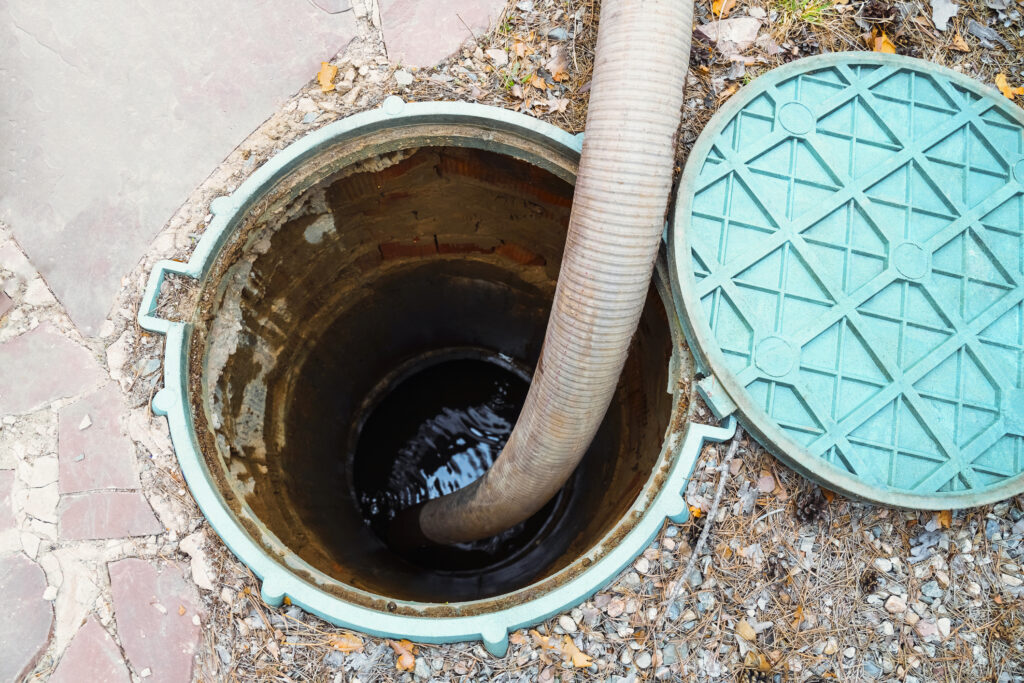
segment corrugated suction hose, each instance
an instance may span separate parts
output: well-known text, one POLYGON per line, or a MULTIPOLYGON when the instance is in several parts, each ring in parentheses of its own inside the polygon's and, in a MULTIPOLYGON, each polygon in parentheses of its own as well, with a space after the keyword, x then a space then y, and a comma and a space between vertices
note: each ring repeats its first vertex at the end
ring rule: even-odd
POLYGON ((401 514, 392 529, 398 542, 448 544, 490 537, 526 519, 543 507, 567 481, 587 450, 609 407, 645 302, 666 218, 689 53, 693 0, 604 0, 602 4, 591 98, 565 251, 543 348, 524 407, 505 448, 487 473, 469 486, 401 514))

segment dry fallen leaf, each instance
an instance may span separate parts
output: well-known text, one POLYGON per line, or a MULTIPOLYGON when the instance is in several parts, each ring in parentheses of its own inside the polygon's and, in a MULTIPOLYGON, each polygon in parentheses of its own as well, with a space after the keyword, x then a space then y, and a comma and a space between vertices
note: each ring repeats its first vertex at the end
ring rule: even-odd
POLYGON ((541 77, 535 74, 531 76, 529 81, 529 85, 536 88, 540 90, 545 90, 547 87, 545 80, 541 77))
POLYGON ((552 79, 557 82, 563 82, 569 79, 567 58, 564 51, 558 46, 552 46, 550 51, 551 57, 544 66, 552 75, 552 79))
POLYGON ((183 605, 179 605, 178 612, 180 616, 185 614, 186 613, 186 609, 183 605))
POLYGON ((746 619, 742 619, 737 624, 735 630, 736 634, 748 642, 754 642, 756 639, 756 632, 746 619))
POLYGON ((542 649, 542 659, 549 654, 557 655, 566 662, 571 662, 574 667, 585 668, 592 665, 592 658, 578 649, 572 639, 566 634, 561 641, 553 636, 544 636, 534 629, 529 632, 534 640, 542 649))
POLYGON ((758 671, 765 672, 771 671, 771 664, 768 658, 763 654, 752 651, 753 650, 747 652, 743 663, 745 667, 757 669, 758 671))
POLYGON ((736 4, 736 0, 714 0, 712 4, 712 14, 717 17, 722 18, 726 17, 736 4))
POLYGON ((957 50, 963 52, 968 52, 970 49, 968 45, 964 39, 958 31, 952 40, 951 49, 957 50))
POLYGON ((581 668, 586 668, 591 666, 593 662, 592 658, 578 649, 569 635, 563 636, 562 654, 571 662, 574 667, 581 668))
POLYGON ((1011 100, 1019 95, 1024 96, 1024 86, 1014 88, 1009 85, 1006 75, 1002 73, 1000 73, 995 76, 995 84, 1001 93, 1006 97, 1011 100))
POLYGON ((548 100, 547 103, 549 113, 564 113, 569 103, 569 99, 565 98, 555 98, 557 99, 548 100))
POLYGON ((338 67, 330 64, 327 62, 322 62, 317 77, 322 92, 327 92, 335 89, 334 80, 338 72, 338 67))
POLYGON ((835 495, 833 491, 823 488, 821 490, 824 497, 828 503, 832 503, 834 501, 835 495))
POLYGON ((391 646, 397 656, 396 667, 398 671, 413 671, 415 668, 415 656, 417 649, 415 645, 409 641, 404 639, 400 641, 387 640, 386 642, 391 646))
POLYGON ((689 507, 689 511, 691 515, 695 520, 703 516, 703 511, 698 507, 691 505, 689 507))
POLYGON ((727 88, 719 94, 718 99, 719 102, 723 102, 734 94, 738 89, 740 85, 733 83, 727 88))
POLYGON ((801 605, 796 608, 795 615, 793 620, 792 625, 794 631, 799 631, 799 627, 803 620, 803 606, 801 605))
POLYGON ((895 46, 883 31, 879 35, 875 34, 871 39, 870 44, 871 50, 875 52, 895 54, 896 50, 895 46))
POLYGON ((517 631, 511 634, 509 638, 510 643, 514 645, 524 645, 527 641, 526 637, 521 633, 517 631))
POLYGON ((349 633, 341 633, 328 636, 328 644, 334 649, 344 653, 360 652, 363 648, 363 644, 362 640, 353 634, 349 633))
POLYGON ((517 58, 524 58, 529 55, 532 51, 524 42, 520 41, 515 41, 513 46, 513 50, 517 58))

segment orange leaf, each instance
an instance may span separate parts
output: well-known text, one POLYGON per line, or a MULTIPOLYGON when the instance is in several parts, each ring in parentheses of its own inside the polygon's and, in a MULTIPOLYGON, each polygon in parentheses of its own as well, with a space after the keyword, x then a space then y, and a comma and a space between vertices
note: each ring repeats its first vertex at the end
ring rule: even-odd
POLYGON ((413 671, 415 668, 415 660, 416 646, 409 641, 404 639, 397 642, 390 640, 386 641, 392 648, 397 656, 396 667, 398 671, 413 671))
POLYGON ((714 16, 721 18, 726 17, 736 4, 736 0, 714 0, 711 9, 714 16))
POLYGON ((529 631, 535 642, 542 648, 542 657, 548 654, 553 654, 557 655, 567 662, 571 662, 574 667, 585 668, 592 665, 592 658, 578 649, 572 639, 567 635, 560 641, 551 636, 544 636, 534 629, 529 631))
POLYGON ((952 514, 950 510, 944 510, 937 513, 937 520, 940 528, 950 528, 952 519, 952 514))
POLYGON ((695 520, 703 516, 703 511, 698 507, 691 505, 690 504, 689 509, 691 515, 695 520))
POLYGON ((963 52, 968 52, 970 49, 968 45, 964 39, 958 31, 952 40, 951 49, 963 52))
POLYGON ((527 642, 526 638, 518 631, 511 634, 509 638, 510 642, 515 645, 522 645, 527 642))
POLYGON ((803 609, 802 605, 797 607, 792 625, 794 631, 799 631, 799 627, 803 620, 803 609))
POLYGON ((546 80, 535 74, 530 77, 529 85, 536 88, 540 90, 544 90, 548 87, 545 81, 546 80))
POLYGON ((835 493, 833 491, 823 488, 821 490, 824 497, 828 503, 832 503, 835 497, 835 493))
POLYGON ((322 92, 327 92, 335 89, 334 80, 338 72, 338 67, 330 64, 327 62, 322 62, 317 77, 322 92))
POLYGON ((178 612, 180 616, 185 614, 186 613, 186 609, 183 605, 179 605, 178 612))
POLYGON ((593 663, 592 658, 579 650, 569 635, 565 635, 561 649, 563 657, 571 662, 574 667, 581 668, 585 668, 590 667, 593 663))
POLYGON ((515 41, 513 47, 513 51, 518 58, 523 58, 527 56, 533 51, 529 49, 525 42, 519 41, 515 41))
POLYGON ((551 47, 551 58, 544 66, 547 70, 551 72, 553 80, 557 82, 563 82, 569 79, 568 66, 567 59, 564 51, 558 46, 551 47))
POLYGON ((895 54, 896 50, 895 46, 884 32, 879 35, 874 35, 871 41, 871 50, 877 52, 895 54))
POLYGON ((334 649, 344 653, 360 652, 363 648, 363 643, 360 638, 350 633, 341 633, 328 636, 328 644, 334 649))
POLYGON ((1024 87, 1018 87, 1014 88, 1009 85, 1007 78, 1005 74, 1000 73, 995 76, 995 84, 1001 93, 1006 97, 1012 100, 1018 95, 1024 96, 1024 87))

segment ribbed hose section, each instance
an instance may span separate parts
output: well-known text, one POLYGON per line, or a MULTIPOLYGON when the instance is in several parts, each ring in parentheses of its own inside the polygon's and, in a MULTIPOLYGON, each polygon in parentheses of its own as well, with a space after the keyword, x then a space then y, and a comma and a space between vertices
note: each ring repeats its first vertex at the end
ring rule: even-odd
POLYGON ((506 445, 489 472, 468 487, 430 502, 419 509, 419 527, 425 538, 442 545, 490 537, 526 519, 543 507, 567 481, 587 450, 609 407, 645 302, 666 217, 689 52, 693 0, 603 0, 591 98, 565 251, 543 349, 521 414, 506 445))

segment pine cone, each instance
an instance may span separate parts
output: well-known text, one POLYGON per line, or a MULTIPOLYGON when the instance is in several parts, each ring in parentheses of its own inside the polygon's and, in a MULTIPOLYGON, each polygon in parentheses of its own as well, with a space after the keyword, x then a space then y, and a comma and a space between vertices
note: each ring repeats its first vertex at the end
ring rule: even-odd
POLYGON ((819 518, 826 506, 826 502, 819 488, 816 487, 808 492, 801 493, 795 501, 796 508, 795 513, 797 520, 801 523, 806 523, 814 521, 819 518))
POLYGON ((737 678, 737 683, 773 683, 773 674, 769 672, 764 672, 754 668, 750 668, 741 670, 737 678))
POLYGON ((879 0, 870 0, 862 5, 861 17, 866 21, 879 24, 886 24, 890 23, 895 19, 896 13, 894 6, 886 2, 879 0))

